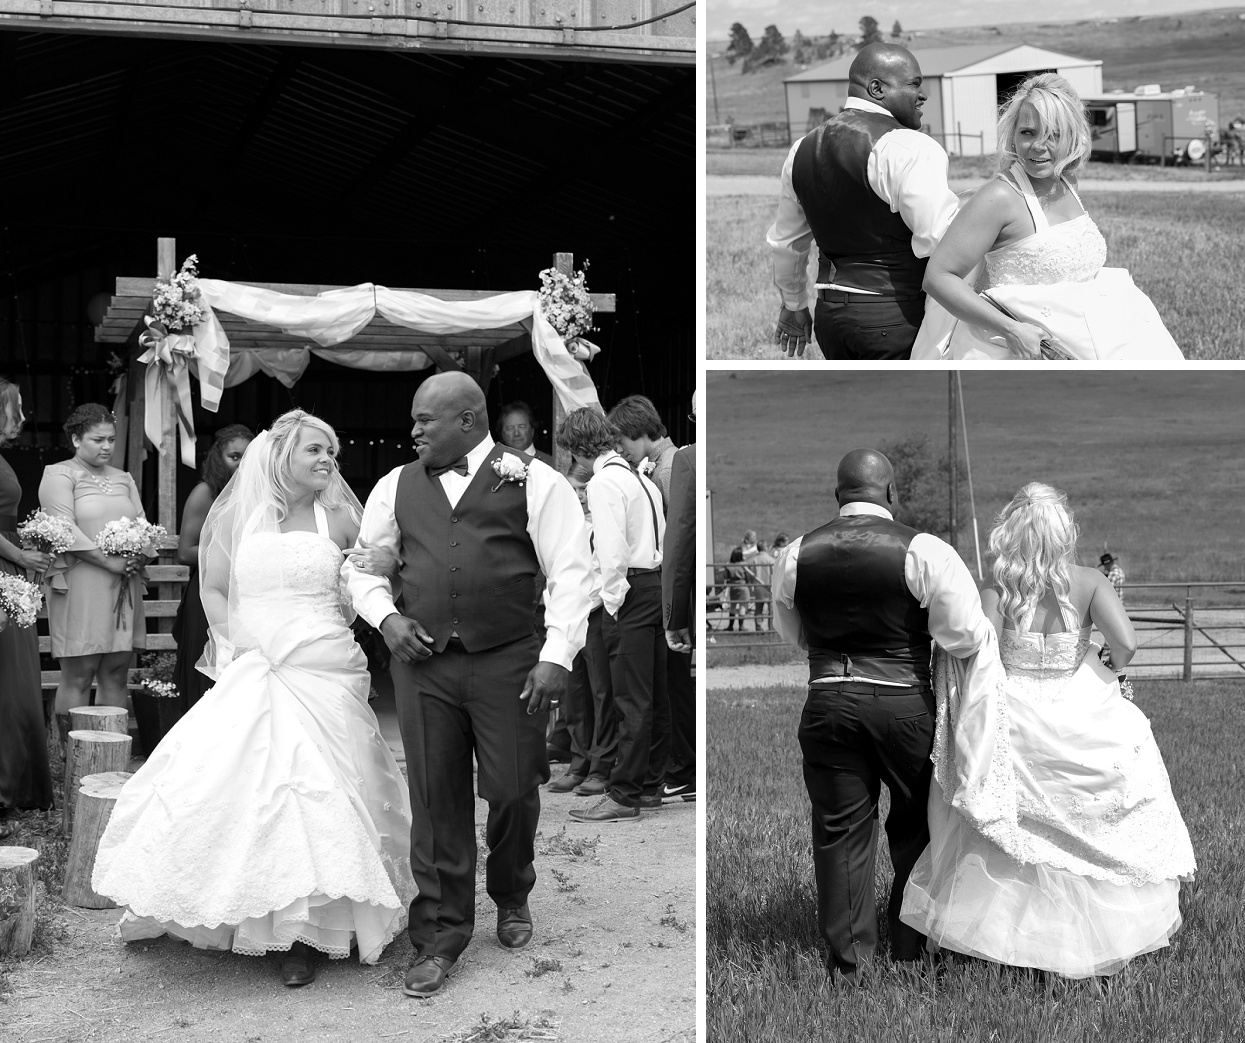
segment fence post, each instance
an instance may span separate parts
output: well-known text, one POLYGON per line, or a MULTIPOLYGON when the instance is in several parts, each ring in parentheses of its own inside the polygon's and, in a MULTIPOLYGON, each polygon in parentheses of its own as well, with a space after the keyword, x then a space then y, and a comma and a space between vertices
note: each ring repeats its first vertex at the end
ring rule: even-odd
POLYGON ((1183 680, 1187 682, 1192 680, 1193 656, 1193 634, 1194 630, 1193 607, 1191 593, 1187 591, 1185 602, 1184 625, 1184 649, 1183 680))

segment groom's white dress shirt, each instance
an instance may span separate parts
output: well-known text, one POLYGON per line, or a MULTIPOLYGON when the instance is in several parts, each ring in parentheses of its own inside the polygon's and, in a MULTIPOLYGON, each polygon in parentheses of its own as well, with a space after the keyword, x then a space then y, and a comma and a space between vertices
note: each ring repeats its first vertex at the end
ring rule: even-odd
MULTIPOLYGON (((928 625, 932 640, 957 659, 970 656, 986 646, 995 633, 982 609, 978 588, 966 565, 950 545, 932 534, 919 533, 910 540, 905 559, 905 581, 910 592, 928 612, 928 625)), ((776 629, 786 641, 804 650, 808 648, 799 614, 794 604, 800 537, 790 544, 780 561, 775 565, 771 583, 776 629)), ((891 512, 882 507, 868 502, 850 502, 840 507, 840 516, 868 514, 892 520, 891 512)), ((878 684, 895 683, 864 676, 855 676, 849 679, 878 684)), ((833 598, 833 591, 824 591, 824 597, 833 598)), ((838 677, 823 680, 848 680, 838 677)))
MULTIPOLYGON (((912 232, 912 251, 917 258, 930 256, 958 210, 958 200, 947 184, 948 157, 944 149, 928 134, 901 127, 882 135, 870 153, 867 170, 868 182, 874 193, 897 213, 912 232)), ((792 147, 783 166, 777 215, 766 236, 772 255, 775 286, 780 290, 784 307, 794 311, 806 307, 806 267, 813 234, 792 185, 792 168, 796 152, 803 140, 802 136, 792 147)), ((843 107, 890 115, 887 109, 868 100, 850 97, 843 107)), ((876 292, 836 283, 817 283, 814 289, 833 289, 869 294, 876 292)))
MULTIPOLYGON (((529 462, 525 488, 527 496, 527 529, 547 585, 544 592, 546 637, 539 659, 568 668, 585 643, 592 567, 587 530, 582 509, 573 489, 563 476, 537 459, 529 462)), ((359 546, 384 548, 400 558, 401 533, 393 512, 398 480, 402 466, 384 475, 367 498, 358 538, 359 546)), ((341 570, 357 612, 375 627, 396 610, 390 580, 359 571, 347 561, 341 570)), ((437 478, 454 508, 494 447, 494 440, 489 435, 466 455, 468 471, 464 477, 451 469, 437 478)))

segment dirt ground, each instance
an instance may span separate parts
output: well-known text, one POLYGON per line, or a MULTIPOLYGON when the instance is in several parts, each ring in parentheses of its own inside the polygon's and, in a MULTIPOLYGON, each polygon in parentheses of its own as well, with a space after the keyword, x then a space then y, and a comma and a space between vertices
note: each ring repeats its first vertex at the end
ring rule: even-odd
MULTIPOLYGON (((299 990, 282 987, 276 958, 205 952, 168 938, 126 946, 113 936, 118 910, 78 910, 54 904, 50 951, 0 965, 0 1038, 13 1043, 63 1043, 158 1040, 162 1043, 264 1043, 291 1040, 416 1042, 542 1040, 563 1043, 692 1043, 695 1037, 695 804, 678 802, 626 823, 588 825, 569 818, 569 808, 587 806, 596 799, 544 793, 537 859, 538 882, 530 900, 536 936, 522 951, 503 950, 494 937, 496 911, 483 889, 481 857, 475 937, 438 995, 426 1001, 407 998, 400 988, 413 950, 404 934, 393 942, 375 967, 352 960, 319 961, 316 982, 299 990)), ((396 741, 396 723, 382 706, 377 712, 387 738, 396 741)), ((477 800, 477 826, 482 828, 487 807, 477 800)))

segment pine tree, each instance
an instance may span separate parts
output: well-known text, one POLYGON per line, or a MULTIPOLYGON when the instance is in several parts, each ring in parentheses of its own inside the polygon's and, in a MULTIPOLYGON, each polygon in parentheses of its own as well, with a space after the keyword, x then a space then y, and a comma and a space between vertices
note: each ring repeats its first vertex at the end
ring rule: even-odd
POLYGON ((754 49, 754 45, 747 30, 742 24, 737 22, 732 25, 730 32, 730 41, 725 53, 729 64, 733 65, 737 59, 748 57, 754 49))
POLYGON ((860 32, 860 38, 856 46, 858 50, 870 44, 882 42, 882 37, 876 19, 870 16, 861 17, 859 24, 860 32))
POLYGON ((890 34, 893 40, 902 38, 903 30, 899 20, 896 18, 890 34))

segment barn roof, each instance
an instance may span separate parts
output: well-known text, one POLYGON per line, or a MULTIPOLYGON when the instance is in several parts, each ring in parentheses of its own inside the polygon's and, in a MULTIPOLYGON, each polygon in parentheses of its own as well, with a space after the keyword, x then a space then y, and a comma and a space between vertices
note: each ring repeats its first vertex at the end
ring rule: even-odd
MULTIPOLYGON (((914 49, 913 53, 919 62, 923 78, 952 75, 993 59, 999 59, 1013 51, 1024 51, 1021 72, 1031 68, 1034 51, 1049 58, 1048 65, 1099 64, 1098 60, 1088 59, 1027 44, 1009 45, 995 43, 937 48, 914 49)), ((821 82, 847 79, 850 66, 855 57, 854 53, 788 78, 783 82, 821 82)))

